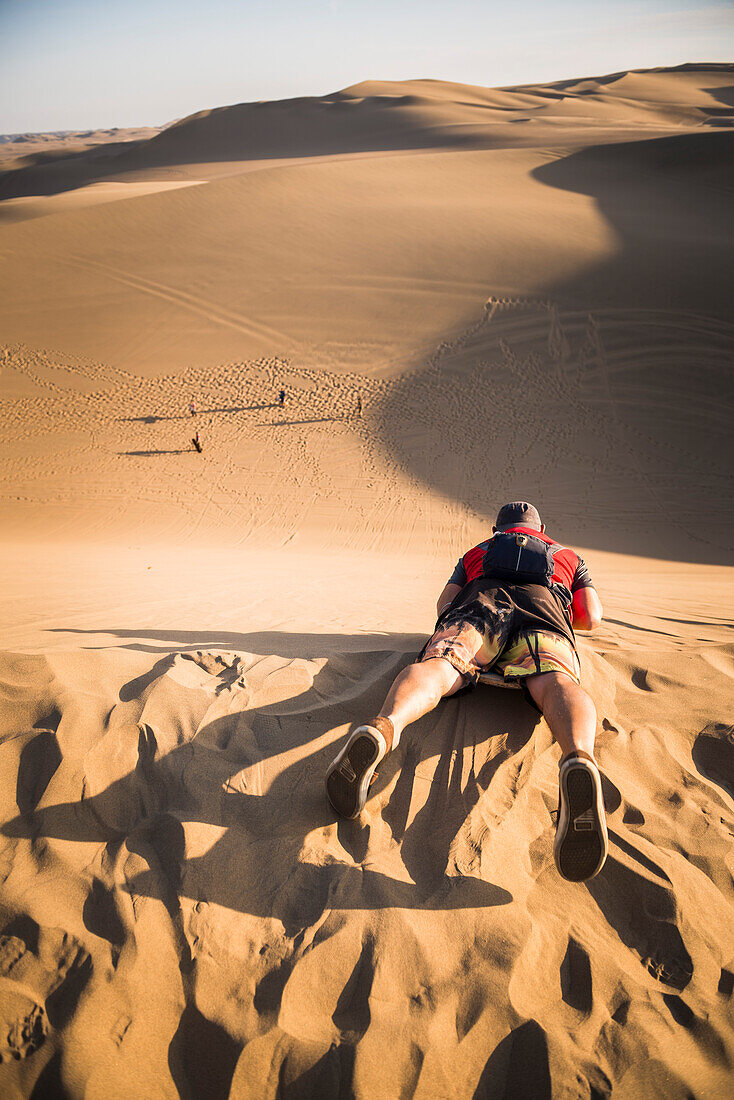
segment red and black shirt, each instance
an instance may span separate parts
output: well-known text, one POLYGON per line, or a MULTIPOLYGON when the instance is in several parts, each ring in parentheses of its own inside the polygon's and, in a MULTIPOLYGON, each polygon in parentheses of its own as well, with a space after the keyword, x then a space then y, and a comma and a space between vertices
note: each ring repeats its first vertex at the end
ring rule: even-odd
POLYGON ((485 557, 490 540, 483 541, 463 555, 447 583, 461 585, 461 590, 439 617, 439 623, 447 623, 451 620, 476 622, 477 629, 495 633, 501 620, 512 634, 525 630, 549 630, 563 635, 575 646, 571 608, 573 593, 580 589, 594 586, 586 564, 575 552, 535 529, 518 526, 504 529, 508 532, 531 535, 550 545, 553 555, 554 571, 550 587, 533 583, 515 583, 492 578, 491 572, 484 573, 485 557))
MULTIPOLYGON (((578 589, 594 586, 586 563, 571 549, 563 546, 543 533, 535 529, 518 526, 502 529, 507 532, 531 535, 541 540, 553 548, 554 573, 552 579, 553 583, 562 585, 572 597, 578 589)), ((491 539, 487 539, 475 546, 460 558, 452 574, 447 583, 463 586, 484 576, 484 561, 491 539)))

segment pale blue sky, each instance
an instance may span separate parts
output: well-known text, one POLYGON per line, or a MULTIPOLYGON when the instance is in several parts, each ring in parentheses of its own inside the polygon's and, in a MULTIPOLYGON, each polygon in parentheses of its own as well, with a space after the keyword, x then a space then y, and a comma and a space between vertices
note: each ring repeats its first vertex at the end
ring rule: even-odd
POLYGON ((734 61, 734 0, 407 0, 44 0, 0 0, 0 133, 160 124, 204 108, 252 100, 324 94, 363 80, 428 77, 491 86, 545 81, 693 61, 734 61))

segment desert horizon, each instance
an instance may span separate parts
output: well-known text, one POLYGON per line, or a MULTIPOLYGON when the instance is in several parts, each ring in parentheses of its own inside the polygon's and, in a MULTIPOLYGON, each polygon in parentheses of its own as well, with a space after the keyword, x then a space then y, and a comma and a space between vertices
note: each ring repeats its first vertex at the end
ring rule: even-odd
POLYGON ((4 637, 0 665, 2 955, 0 1086, 7 1097, 612 1097, 726 1097, 734 1058, 734 637, 734 502, 731 494, 734 336, 734 64, 702 62, 495 88, 433 79, 365 80, 329 94, 209 106, 165 125, 0 136, 0 551, 4 637), (518 692, 481 684, 409 725, 354 821, 336 817, 324 794, 324 773, 343 739, 377 712, 394 676, 413 662, 435 627, 436 601, 459 557, 490 534, 500 505, 517 499, 535 503, 550 535, 583 556, 605 608, 602 624, 578 638, 583 684, 594 700, 610 854, 588 883, 563 881, 552 857, 560 754, 546 721, 518 692))

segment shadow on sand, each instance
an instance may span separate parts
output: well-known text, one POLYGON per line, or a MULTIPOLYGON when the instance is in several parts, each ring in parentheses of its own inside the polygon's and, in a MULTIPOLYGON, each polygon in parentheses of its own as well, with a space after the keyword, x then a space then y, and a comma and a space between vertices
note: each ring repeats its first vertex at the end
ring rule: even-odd
MULTIPOLYGON (((317 670, 307 691, 275 704, 252 708, 250 688, 237 660, 214 659, 214 665, 197 654, 169 652, 143 674, 119 686, 119 706, 127 709, 137 701, 141 716, 137 725, 124 721, 119 728, 119 744, 137 742, 135 768, 91 796, 39 809, 38 750, 33 739, 21 754, 17 789, 37 792, 22 804, 27 811, 2 826, 5 837, 44 838, 126 846, 144 857, 148 868, 127 881, 130 894, 157 897, 177 912, 181 896, 282 922, 288 936, 296 935, 331 909, 391 909, 451 910, 505 905, 513 899, 505 889, 478 878, 449 873, 449 849, 456 832, 503 760, 521 748, 532 735, 538 715, 515 693, 492 692, 492 706, 480 721, 456 721, 457 711, 487 706, 486 689, 446 703, 441 712, 413 726, 403 748, 385 760, 371 798, 398 779, 383 814, 396 840, 402 841, 402 858, 411 880, 396 879, 383 871, 363 864, 371 829, 363 820, 338 822, 324 795, 324 775, 336 747, 329 733, 369 711, 411 654, 389 649, 378 635, 379 652, 349 653, 317 670), (168 673, 190 661, 216 674, 216 682, 199 694, 209 708, 213 697, 228 693, 228 713, 192 725, 192 738, 181 745, 160 720, 144 720, 155 691, 170 692, 168 673), (465 726, 483 730, 483 737, 504 736, 507 744, 468 780, 461 767, 465 726), (335 842, 344 859, 311 860, 303 853, 307 836, 335 826, 335 842), (433 782, 420 781, 416 812, 416 769, 427 756, 439 756, 433 782), (200 835, 201 826, 212 826, 216 839, 204 854, 191 851, 191 835, 200 835)), ((280 636, 275 653, 324 653, 321 639, 280 636)), ((191 692, 178 690, 182 712, 166 716, 170 728, 185 729, 191 692)), ((240 643, 271 642, 274 635, 235 636, 240 643)), ((93 897, 84 911, 91 927, 96 923, 93 897)), ((344 655, 348 643, 333 636, 332 643, 344 655)), ((57 754, 46 772, 53 773, 61 762, 57 754)), ((116 728, 115 707, 106 728, 116 728)))
MULTIPOLYGON (((170 654, 174 650, 181 653, 211 648, 239 653, 276 654, 286 658, 340 657, 346 654, 371 653, 392 650, 406 654, 406 664, 410 656, 418 653, 426 642, 426 634, 402 634, 374 633, 368 634, 284 633, 277 631, 258 631, 246 633, 221 630, 180 630, 163 628, 134 630, 99 626, 94 629, 70 628, 49 628, 48 632, 91 636, 108 635, 122 640, 136 639, 120 648, 143 652, 170 654)), ((86 648, 107 648, 107 645, 95 645, 86 648)))
POLYGON ((704 130, 691 134, 590 147, 534 168, 533 177, 548 188, 591 196, 617 244, 601 261, 578 267, 569 277, 539 286, 536 301, 486 310, 469 329, 438 350, 430 364, 396 379, 385 395, 376 439, 392 462, 398 460, 426 485, 491 520, 502 502, 520 497, 537 503, 553 537, 573 544, 628 554, 729 565, 734 549, 734 508, 723 504, 733 462, 731 364, 734 353, 734 316, 729 288, 734 282, 734 212, 730 183, 734 169, 734 134, 704 130), (446 461, 451 451, 462 461, 446 461))
POLYGON ((181 454, 194 453, 194 447, 175 449, 157 449, 141 450, 123 451, 115 452, 119 455, 130 456, 149 457, 163 455, 177 455, 181 454))

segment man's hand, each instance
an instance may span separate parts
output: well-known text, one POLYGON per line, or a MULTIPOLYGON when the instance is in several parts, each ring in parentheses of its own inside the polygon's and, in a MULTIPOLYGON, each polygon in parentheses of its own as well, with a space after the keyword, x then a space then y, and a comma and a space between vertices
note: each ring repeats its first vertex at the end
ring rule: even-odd
POLYGON ((440 615, 444 609, 450 605, 461 590, 462 586, 456 584, 449 583, 445 587, 438 599, 437 604, 437 614, 440 615))
POLYGON ((594 587, 585 587, 577 590, 573 595, 572 604, 572 621, 574 630, 587 631, 594 629, 601 623, 603 616, 603 607, 594 587))

